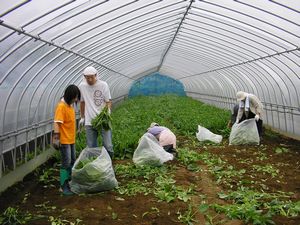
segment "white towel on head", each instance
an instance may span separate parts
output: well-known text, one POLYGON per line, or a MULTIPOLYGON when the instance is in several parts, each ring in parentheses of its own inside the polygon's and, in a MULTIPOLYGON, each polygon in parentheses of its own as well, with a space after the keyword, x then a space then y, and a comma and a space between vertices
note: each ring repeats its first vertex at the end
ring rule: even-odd
POLYGON ((245 101, 240 101, 239 106, 241 108, 245 108, 245 111, 249 111, 250 105, 249 96, 247 93, 247 97, 246 95, 245 101))
POLYGON ((245 111, 249 111, 250 105, 249 99, 249 95, 247 94, 245 102, 245 111))

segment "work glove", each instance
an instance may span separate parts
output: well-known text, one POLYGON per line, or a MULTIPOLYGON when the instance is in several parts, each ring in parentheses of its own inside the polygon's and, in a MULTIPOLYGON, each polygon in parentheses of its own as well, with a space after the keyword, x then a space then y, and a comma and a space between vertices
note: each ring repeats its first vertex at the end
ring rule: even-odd
POLYGON ((81 118, 79 121, 79 127, 83 127, 85 124, 85 118, 81 118))
POLYGON ((258 114, 255 115, 255 119, 257 122, 260 118, 258 114))
POLYGON ((58 133, 53 133, 52 142, 52 146, 57 150, 59 150, 60 146, 60 134, 58 133))

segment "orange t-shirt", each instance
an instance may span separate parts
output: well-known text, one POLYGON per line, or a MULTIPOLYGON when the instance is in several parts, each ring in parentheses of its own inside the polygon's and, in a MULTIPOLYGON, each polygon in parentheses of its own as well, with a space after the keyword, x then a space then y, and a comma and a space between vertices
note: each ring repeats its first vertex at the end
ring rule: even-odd
POLYGON ((58 123, 59 127, 60 137, 60 143, 63 144, 74 144, 75 142, 76 127, 75 122, 75 111, 73 107, 69 105, 62 101, 60 101, 57 106, 56 109, 55 113, 54 122, 58 123))

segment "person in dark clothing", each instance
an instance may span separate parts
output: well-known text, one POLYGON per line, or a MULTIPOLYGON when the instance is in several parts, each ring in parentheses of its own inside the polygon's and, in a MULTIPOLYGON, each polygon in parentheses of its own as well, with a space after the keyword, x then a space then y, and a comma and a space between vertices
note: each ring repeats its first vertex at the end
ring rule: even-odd
POLYGON ((245 116, 245 120, 246 119, 254 118, 255 119, 258 131, 259 137, 262 138, 263 130, 263 122, 262 117, 263 107, 262 103, 258 98, 258 97, 252 94, 241 91, 238 91, 236 95, 239 106, 238 110, 236 123, 240 123, 242 116, 246 115, 245 116))
MULTIPOLYGON (((231 118, 228 123, 227 127, 229 128, 233 127, 232 126, 236 121, 238 113, 239 108, 239 104, 235 104, 232 110, 231 118)), ((244 114, 243 113, 241 120, 239 121, 244 121, 246 119, 246 115, 244 114)))
POLYGON ((234 123, 239 123, 247 119, 255 118, 258 131, 259 137, 262 138, 263 130, 263 122, 261 118, 262 114, 263 107, 261 102, 260 101, 255 95, 246 93, 247 92, 238 91, 237 96, 238 103, 234 105, 231 117, 231 119, 228 123, 228 127, 231 128, 234 123))

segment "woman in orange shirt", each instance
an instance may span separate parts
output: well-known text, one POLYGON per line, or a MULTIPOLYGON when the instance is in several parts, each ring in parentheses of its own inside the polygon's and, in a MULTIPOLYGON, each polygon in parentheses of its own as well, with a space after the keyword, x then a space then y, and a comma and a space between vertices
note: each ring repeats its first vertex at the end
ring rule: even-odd
POLYGON ((53 146, 61 151, 61 159, 62 161, 60 171, 60 185, 64 196, 65 195, 70 195, 74 194, 71 191, 68 183, 71 177, 71 173, 72 167, 76 159, 75 148, 76 126, 75 110, 73 104, 80 100, 80 96, 81 96, 79 88, 75 85, 69 85, 65 90, 63 97, 57 105, 56 107, 54 121, 53 146))

